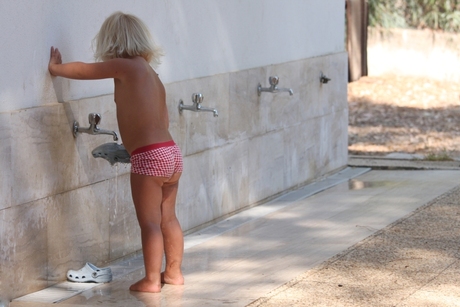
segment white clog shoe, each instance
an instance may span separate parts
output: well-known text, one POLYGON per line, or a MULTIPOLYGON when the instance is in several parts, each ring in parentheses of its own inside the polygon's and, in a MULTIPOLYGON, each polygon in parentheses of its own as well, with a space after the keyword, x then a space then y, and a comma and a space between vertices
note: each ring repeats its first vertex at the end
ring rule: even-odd
POLYGON ((94 265, 90 263, 86 263, 84 267, 77 271, 73 270, 69 270, 67 273, 67 280, 74 282, 87 282, 106 283, 112 281, 112 273, 110 267, 103 268, 99 268, 94 265))

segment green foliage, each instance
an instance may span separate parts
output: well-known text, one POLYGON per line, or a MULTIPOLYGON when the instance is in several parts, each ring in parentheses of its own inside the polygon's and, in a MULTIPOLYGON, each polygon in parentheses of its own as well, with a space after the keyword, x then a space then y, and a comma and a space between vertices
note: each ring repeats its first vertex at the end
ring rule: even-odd
POLYGON ((431 161, 453 161, 453 160, 445 150, 442 151, 437 153, 435 152, 430 153, 425 156, 424 160, 431 161))
POLYGON ((368 0, 369 8, 369 20, 370 26, 376 27, 393 28, 413 28, 422 29, 427 28, 435 30, 442 30, 452 32, 460 32, 460 0, 368 0))
POLYGON ((403 28, 407 27, 403 12, 400 5, 395 7, 395 3, 389 3, 395 1, 377 0, 368 0, 369 12, 369 22, 370 26, 376 27, 393 28, 403 28))

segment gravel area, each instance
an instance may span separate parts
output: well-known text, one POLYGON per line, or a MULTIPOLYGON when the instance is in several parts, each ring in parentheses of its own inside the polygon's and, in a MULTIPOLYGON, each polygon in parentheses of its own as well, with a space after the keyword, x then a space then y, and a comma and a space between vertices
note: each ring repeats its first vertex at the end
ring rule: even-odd
POLYGON ((395 152, 419 154, 428 157, 460 157, 460 83, 454 82, 434 80, 420 77, 394 76, 363 77, 358 81, 348 84, 349 118, 349 154, 354 155, 385 155, 395 152))
POLYGON ((460 223, 460 186, 442 195, 408 215, 323 263, 319 266, 304 273, 249 305, 248 307, 276 307, 280 306, 301 307, 337 306, 346 307, 390 306, 407 307, 419 306, 424 307, 447 307, 460 306, 460 287, 458 281, 460 270, 458 231, 460 223))

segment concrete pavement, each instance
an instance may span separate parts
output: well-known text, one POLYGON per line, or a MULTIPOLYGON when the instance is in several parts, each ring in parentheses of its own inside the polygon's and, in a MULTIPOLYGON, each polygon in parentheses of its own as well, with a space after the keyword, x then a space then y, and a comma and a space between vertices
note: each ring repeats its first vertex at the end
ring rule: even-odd
POLYGON ((309 270, 263 297, 248 306, 253 307, 290 306, 294 307, 301 306, 425 306, 460 306, 460 263, 459 254, 460 244, 459 240, 460 228, 460 188, 457 187, 416 210, 412 213, 347 249, 316 267, 309 270))
POLYGON ((143 276, 142 258, 137 257, 112 265, 115 277, 112 283, 100 285, 82 285, 66 282, 11 302, 10 307, 35 306, 67 306, 330 306, 453 306, 460 305, 460 288, 455 284, 460 268, 457 258, 459 246, 458 239, 460 224, 460 170, 452 169, 407 170, 400 166, 375 171, 364 167, 347 168, 322 180, 283 195, 267 203, 245 211, 186 237, 186 247, 184 260, 185 286, 164 286, 161 294, 145 294, 129 292, 129 285, 143 276))

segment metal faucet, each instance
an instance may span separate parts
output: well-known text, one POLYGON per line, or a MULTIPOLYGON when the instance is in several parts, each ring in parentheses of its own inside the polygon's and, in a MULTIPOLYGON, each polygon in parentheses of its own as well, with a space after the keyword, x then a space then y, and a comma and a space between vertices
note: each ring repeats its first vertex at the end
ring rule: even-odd
POLYGON ((116 132, 103 129, 100 129, 98 126, 101 120, 101 115, 97 113, 89 113, 88 118, 90 126, 86 128, 79 127, 78 121, 74 121, 73 127, 73 131, 74 137, 77 137, 77 133, 85 133, 93 135, 104 134, 113 136, 113 140, 116 141, 118 140, 118 136, 116 132))
POLYGON ((202 94, 200 93, 193 93, 192 96, 193 105, 184 105, 183 101, 181 99, 179 102, 179 112, 181 115, 183 110, 188 110, 196 112, 211 112, 214 114, 214 118, 218 116, 218 111, 215 109, 205 107, 201 105, 202 102, 204 98, 202 94))
POLYGON ((320 81, 322 84, 326 84, 330 81, 332 80, 329 78, 321 72, 320 81))
POLYGON ((277 76, 270 76, 269 78, 269 82, 271 86, 268 88, 262 88, 261 84, 259 82, 258 87, 258 96, 262 95, 261 94, 261 92, 268 92, 272 93, 283 92, 289 92, 289 93, 292 97, 293 93, 293 90, 289 88, 278 88, 277 86, 279 82, 279 77, 277 76))

